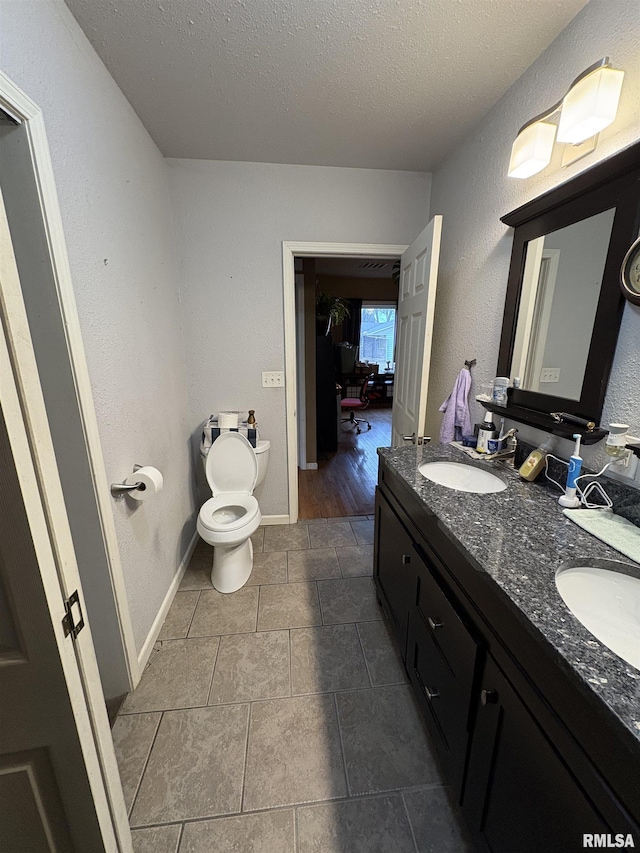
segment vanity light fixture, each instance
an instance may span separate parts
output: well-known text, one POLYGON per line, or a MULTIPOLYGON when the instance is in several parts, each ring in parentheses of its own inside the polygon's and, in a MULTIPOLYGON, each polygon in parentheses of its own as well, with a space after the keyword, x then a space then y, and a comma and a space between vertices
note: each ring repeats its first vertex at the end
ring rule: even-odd
POLYGON ((608 57, 604 57, 581 73, 573 82, 564 98, 543 113, 533 118, 521 128, 513 144, 508 172, 509 177, 527 178, 545 168, 550 162, 555 141, 576 147, 576 156, 563 157, 563 166, 595 148, 597 134, 615 120, 625 71, 612 68, 608 57), (587 140, 593 140, 592 146, 577 148, 587 140))

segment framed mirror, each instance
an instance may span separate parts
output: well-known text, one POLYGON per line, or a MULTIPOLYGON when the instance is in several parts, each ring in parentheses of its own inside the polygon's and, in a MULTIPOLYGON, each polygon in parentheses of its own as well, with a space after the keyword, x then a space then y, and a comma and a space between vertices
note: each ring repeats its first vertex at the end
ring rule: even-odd
POLYGON ((640 143, 635 144, 507 215, 500 220, 515 229, 505 305, 497 375, 521 378, 521 388, 512 390, 508 405, 547 413, 561 411, 599 422, 616 346, 624 302, 620 286, 621 265, 640 228, 640 143))

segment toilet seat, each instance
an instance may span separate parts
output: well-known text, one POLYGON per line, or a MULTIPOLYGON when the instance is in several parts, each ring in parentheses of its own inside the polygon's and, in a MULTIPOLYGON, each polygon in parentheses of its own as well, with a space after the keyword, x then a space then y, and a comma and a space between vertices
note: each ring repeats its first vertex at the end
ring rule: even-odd
POLYGON ((244 436, 236 432, 228 432, 220 435, 213 443, 207 455, 205 466, 206 477, 214 497, 226 494, 244 494, 251 495, 256 484, 258 473, 258 464, 256 455, 252 446, 244 436))
POLYGON ((243 493, 226 493, 211 498, 204 503, 199 514, 199 520, 202 526, 212 532, 231 532, 250 524, 259 511, 259 506, 256 498, 249 494, 243 493))

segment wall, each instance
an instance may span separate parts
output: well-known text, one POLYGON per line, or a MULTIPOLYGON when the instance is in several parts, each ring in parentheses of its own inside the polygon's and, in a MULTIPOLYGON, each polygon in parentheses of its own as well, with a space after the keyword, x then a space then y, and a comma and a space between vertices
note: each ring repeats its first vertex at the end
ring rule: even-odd
POLYGON ((179 308, 171 252, 171 224, 166 169, 163 158, 62 1, 56 0, 4 0, 0 5, 0 68, 43 109, 55 175, 108 479, 120 483, 136 463, 156 465, 165 475, 165 489, 156 499, 132 508, 126 501, 112 503, 137 646, 140 650, 164 599, 193 532, 194 499, 192 493, 186 387, 179 308))
POLYGON ((182 160, 168 160, 176 240, 176 256, 184 313, 184 333, 189 343, 187 361, 190 397, 190 423, 195 435, 206 415, 228 407, 243 409, 254 408, 261 433, 272 441, 271 466, 259 500, 264 514, 276 515, 288 513, 284 389, 262 389, 260 371, 284 368, 282 241, 410 243, 428 221, 430 176, 421 173, 341 168, 182 160))
MULTIPOLYGON (((472 391, 495 375, 512 240, 511 231, 499 221, 501 216, 640 138, 640 63, 637 56, 640 31, 640 7, 635 0, 592 0, 505 95, 432 176, 431 211, 444 217, 430 388, 427 415, 427 432, 438 434, 440 419, 437 409, 448 394, 465 359, 478 358, 472 391), (598 150, 564 170, 559 163, 560 145, 549 168, 527 180, 510 179, 506 175, 512 142, 522 124, 558 100, 574 78, 585 68, 604 55, 626 73, 617 121, 600 135, 598 150)), ((624 420, 640 431, 640 395, 637 382, 637 342, 640 337, 640 308, 626 304, 602 421, 624 420)), ((472 403, 472 421, 480 417, 480 406, 472 403)))
POLYGON ((398 284, 392 278, 357 278, 353 277, 325 275, 319 274, 318 278, 320 290, 328 294, 345 298, 362 299, 369 301, 397 301, 398 295, 398 284))

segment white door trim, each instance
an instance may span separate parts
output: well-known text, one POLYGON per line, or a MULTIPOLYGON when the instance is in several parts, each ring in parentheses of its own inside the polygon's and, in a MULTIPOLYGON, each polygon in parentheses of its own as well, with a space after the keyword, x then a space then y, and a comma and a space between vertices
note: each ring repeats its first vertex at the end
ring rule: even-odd
POLYGON ((407 245, 383 244, 304 242, 283 241, 283 286, 284 308, 285 378, 286 432, 287 451, 289 523, 296 523, 298 519, 298 458, 296 401, 297 395, 295 313, 295 257, 378 257, 399 258, 408 247, 407 245))
POLYGON ((63 319, 71 368, 74 378, 79 411, 84 430, 86 451, 92 475, 97 512, 102 528, 105 551, 119 621, 118 625, 131 689, 137 685, 141 676, 112 511, 110 503, 110 492, 105 469, 92 393, 73 288, 53 170, 42 113, 38 106, 0 70, 0 107, 24 124, 29 142, 35 177, 38 185, 42 218, 48 239, 52 269, 56 284, 61 315, 63 319))

